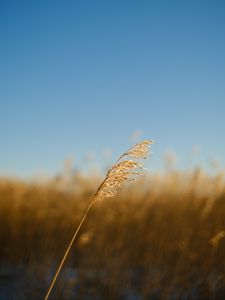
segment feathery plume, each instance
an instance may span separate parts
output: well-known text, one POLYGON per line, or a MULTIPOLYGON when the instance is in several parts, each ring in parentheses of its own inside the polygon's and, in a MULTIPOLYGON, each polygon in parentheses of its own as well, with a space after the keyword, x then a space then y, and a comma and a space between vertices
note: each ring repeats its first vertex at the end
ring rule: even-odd
POLYGON ((150 146, 154 142, 150 140, 144 140, 131 148, 126 152, 120 156, 120 157, 117 161, 108 172, 105 179, 99 187, 93 199, 94 202, 103 200, 105 198, 112 197, 116 195, 118 189, 123 183, 136 180, 137 176, 144 175, 140 172, 143 168, 143 164, 132 159, 145 159, 149 157, 150 151, 150 146), (138 171, 135 170, 138 169, 138 171))

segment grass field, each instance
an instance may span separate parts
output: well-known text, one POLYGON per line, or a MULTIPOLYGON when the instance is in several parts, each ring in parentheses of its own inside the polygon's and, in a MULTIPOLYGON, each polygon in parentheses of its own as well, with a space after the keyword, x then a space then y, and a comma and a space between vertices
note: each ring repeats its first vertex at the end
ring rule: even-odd
MULTIPOLYGON (((83 226, 50 299, 124 299, 128 300, 151 299, 225 299, 225 186, 223 173, 209 177, 200 169, 190 172, 172 172, 162 175, 152 175, 125 188, 115 197, 96 203, 83 226)), ((44 184, 23 182, 18 180, 0 179, 0 260, 0 300, 43 299, 54 272, 83 213, 99 182, 99 178, 87 178, 80 176, 75 176, 69 180, 53 179, 44 184)))

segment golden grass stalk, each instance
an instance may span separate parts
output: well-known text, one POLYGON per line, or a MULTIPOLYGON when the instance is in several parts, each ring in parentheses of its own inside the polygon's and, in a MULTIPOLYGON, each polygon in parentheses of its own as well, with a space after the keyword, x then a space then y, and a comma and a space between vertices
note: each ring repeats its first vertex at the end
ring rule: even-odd
POLYGON ((92 206, 95 202, 103 200, 103 199, 115 196, 119 188, 123 183, 136 180, 137 176, 142 175, 143 165, 135 159, 145 159, 149 157, 150 151, 150 145, 154 142, 150 140, 145 140, 137 144, 121 155, 115 164, 111 168, 108 172, 105 178, 100 185, 97 190, 95 194, 89 203, 87 208, 83 215, 67 248, 64 255, 54 276, 51 282, 45 297, 44 299, 48 300, 51 292, 69 253, 72 246, 83 223, 86 218, 89 211, 92 206))

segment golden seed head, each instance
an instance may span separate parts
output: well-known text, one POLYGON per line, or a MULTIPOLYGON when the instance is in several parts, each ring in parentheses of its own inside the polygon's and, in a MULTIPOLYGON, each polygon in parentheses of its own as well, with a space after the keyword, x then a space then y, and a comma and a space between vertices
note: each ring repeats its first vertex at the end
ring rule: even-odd
POLYGON ((112 167, 108 172, 106 177, 95 194, 94 201, 100 201, 106 198, 115 196, 119 187, 124 183, 136 180, 135 179, 143 173, 135 171, 135 169, 143 169, 143 164, 132 159, 147 159, 150 154, 150 146, 154 142, 150 140, 144 140, 131 148, 120 157, 119 159, 112 167))

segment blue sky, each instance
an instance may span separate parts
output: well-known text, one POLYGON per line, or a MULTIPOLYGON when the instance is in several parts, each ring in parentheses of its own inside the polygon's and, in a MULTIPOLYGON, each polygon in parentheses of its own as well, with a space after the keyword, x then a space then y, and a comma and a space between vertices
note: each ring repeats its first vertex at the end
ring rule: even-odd
POLYGON ((98 158, 99 163, 103 164, 101 154, 104 149, 112 149, 112 160, 133 143, 131 136, 136 131, 142 133, 140 137, 154 139, 156 143, 153 148, 154 153, 150 163, 152 170, 162 167, 162 157, 166 150, 174 151, 179 158, 179 167, 188 167, 188 156, 193 146, 198 145, 200 150, 195 159, 196 164, 206 164, 211 157, 219 159, 224 167, 225 139, 224 135, 225 121, 225 1, 55 1, 0 1, 0 34, 1 38, 0 61, 0 174, 14 174, 20 176, 28 176, 41 171, 54 174, 60 170, 63 160, 67 157, 74 157, 76 166, 83 166, 86 153, 93 152, 98 158))

